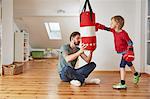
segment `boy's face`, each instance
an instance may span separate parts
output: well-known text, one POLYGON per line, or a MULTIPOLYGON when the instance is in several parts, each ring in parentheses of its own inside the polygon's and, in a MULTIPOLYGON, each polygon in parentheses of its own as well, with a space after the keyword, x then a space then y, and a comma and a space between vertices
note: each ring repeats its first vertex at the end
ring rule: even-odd
POLYGON ((114 29, 118 26, 118 24, 113 18, 111 21, 110 27, 114 29))

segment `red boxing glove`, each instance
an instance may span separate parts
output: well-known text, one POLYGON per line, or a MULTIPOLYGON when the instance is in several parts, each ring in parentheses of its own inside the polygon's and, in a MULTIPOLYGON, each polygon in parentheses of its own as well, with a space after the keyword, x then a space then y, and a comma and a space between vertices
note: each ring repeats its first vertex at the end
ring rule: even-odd
POLYGON ((123 59, 128 62, 132 62, 133 61, 135 57, 134 56, 133 47, 131 46, 129 46, 127 50, 126 54, 123 55, 123 59))
POLYGON ((99 23, 95 23, 95 27, 96 29, 94 30, 98 31, 98 29, 104 30, 105 28, 105 26, 99 23))

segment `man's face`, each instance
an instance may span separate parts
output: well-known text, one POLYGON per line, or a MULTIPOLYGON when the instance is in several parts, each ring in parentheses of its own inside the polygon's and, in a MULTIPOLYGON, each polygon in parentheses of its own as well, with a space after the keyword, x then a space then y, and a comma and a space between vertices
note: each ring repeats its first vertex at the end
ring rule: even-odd
POLYGON ((80 35, 76 35, 73 39, 75 45, 79 45, 80 43, 81 38, 80 35))

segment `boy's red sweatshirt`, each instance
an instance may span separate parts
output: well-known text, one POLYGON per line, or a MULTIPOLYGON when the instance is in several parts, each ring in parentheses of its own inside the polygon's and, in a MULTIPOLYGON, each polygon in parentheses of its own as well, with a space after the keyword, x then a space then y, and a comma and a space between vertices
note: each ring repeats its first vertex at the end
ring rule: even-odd
POLYGON ((106 27, 103 25, 97 23, 96 26, 96 30, 99 29, 106 30, 112 32, 114 37, 115 49, 117 52, 117 53, 121 53, 127 51, 128 47, 128 46, 132 46, 132 42, 129 36, 128 37, 128 33, 124 30, 123 30, 120 32, 116 32, 114 29, 106 27))

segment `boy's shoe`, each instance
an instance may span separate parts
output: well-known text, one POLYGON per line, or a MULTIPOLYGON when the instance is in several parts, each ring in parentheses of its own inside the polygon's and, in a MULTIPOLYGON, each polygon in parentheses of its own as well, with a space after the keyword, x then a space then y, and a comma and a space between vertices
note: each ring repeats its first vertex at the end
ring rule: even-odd
POLYGON ((127 85, 126 84, 122 85, 123 84, 119 83, 112 86, 114 89, 126 89, 127 87, 127 85))
POLYGON ((72 80, 71 79, 70 84, 77 87, 81 86, 81 82, 77 80, 72 80))
POLYGON ((133 83, 136 84, 139 82, 139 79, 141 75, 140 72, 136 77, 134 74, 133 83))

